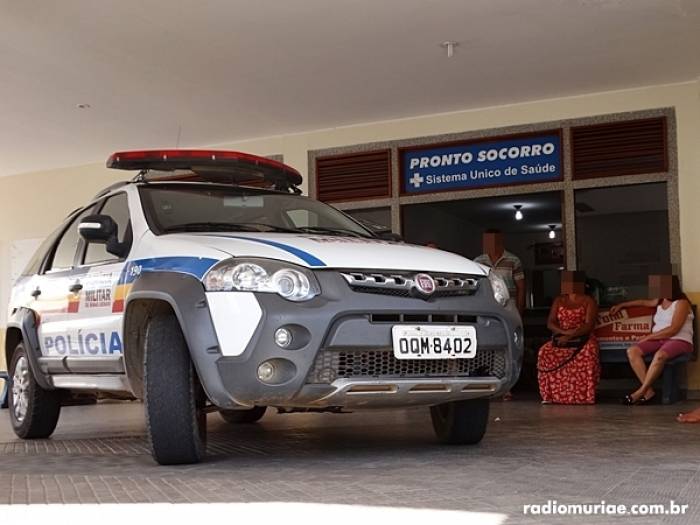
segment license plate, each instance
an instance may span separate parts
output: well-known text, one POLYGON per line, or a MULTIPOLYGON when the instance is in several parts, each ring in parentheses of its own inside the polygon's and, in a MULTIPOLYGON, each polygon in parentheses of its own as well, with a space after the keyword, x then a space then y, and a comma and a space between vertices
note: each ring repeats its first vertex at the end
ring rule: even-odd
POLYGON ((474 326, 426 325, 394 325, 392 329, 393 355, 398 359, 467 359, 476 357, 477 343, 476 330, 474 326))

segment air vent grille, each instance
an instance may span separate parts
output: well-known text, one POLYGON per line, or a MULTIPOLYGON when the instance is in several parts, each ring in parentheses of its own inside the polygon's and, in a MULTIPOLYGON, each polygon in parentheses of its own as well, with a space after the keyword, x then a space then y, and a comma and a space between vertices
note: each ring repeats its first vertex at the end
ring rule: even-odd
POLYGON ((391 150, 381 150, 372 152, 360 153, 328 157, 316 157, 316 172, 317 194, 318 199, 325 202, 334 202, 389 197, 391 193, 391 150))
POLYGON ((476 357, 472 359, 446 359, 400 360, 395 358, 390 348, 379 348, 371 350, 350 349, 342 350, 323 349, 319 351, 307 378, 307 384, 330 384, 337 379, 361 379, 370 380, 394 378, 418 379, 427 378, 494 377, 501 379, 505 377, 506 369, 505 351, 501 348, 491 348, 484 346, 479 348, 476 357))
POLYGON ((573 178, 580 179, 665 172, 668 168, 666 129, 666 117, 655 118, 573 127, 571 129, 573 178))

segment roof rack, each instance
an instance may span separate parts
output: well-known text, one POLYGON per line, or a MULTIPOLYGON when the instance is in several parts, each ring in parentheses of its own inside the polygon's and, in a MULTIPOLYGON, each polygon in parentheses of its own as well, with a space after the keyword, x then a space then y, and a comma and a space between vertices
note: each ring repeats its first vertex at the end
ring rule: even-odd
POLYGON ((237 185, 268 183, 276 190, 302 193, 298 187, 303 181, 301 174, 296 170, 285 164, 263 157, 235 151, 177 149, 175 150, 152 150, 117 152, 111 155, 106 163, 108 168, 140 171, 134 180, 138 182, 147 182, 155 180, 182 180, 227 183, 237 185), (149 172, 153 172, 156 177, 149 177, 149 172), (164 175, 163 172, 170 172, 172 176, 164 175))

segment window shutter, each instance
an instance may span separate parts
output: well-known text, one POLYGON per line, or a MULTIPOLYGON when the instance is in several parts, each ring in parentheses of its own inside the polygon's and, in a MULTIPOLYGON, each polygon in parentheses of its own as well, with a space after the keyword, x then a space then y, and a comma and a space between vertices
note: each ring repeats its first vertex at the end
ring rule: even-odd
POLYGON ((391 150, 378 151, 316 158, 316 177, 317 199, 326 202, 334 202, 389 197, 391 193, 391 150))
POLYGON ((574 179, 579 179, 664 172, 668 170, 666 130, 666 118, 655 118, 573 127, 571 128, 572 170, 574 179))

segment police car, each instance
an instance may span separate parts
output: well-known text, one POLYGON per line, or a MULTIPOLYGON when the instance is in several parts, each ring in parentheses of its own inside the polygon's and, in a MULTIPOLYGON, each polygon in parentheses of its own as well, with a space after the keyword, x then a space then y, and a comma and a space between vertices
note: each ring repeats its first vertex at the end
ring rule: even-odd
POLYGON ((490 398, 507 392, 519 375, 522 352, 522 324, 503 281, 482 266, 460 256, 435 249, 401 243, 390 235, 379 234, 330 206, 300 195, 301 174, 280 162, 237 152, 192 150, 117 152, 107 162, 108 167, 136 171, 132 180, 109 187, 71 215, 47 238, 12 289, 5 349, 10 378, 10 412, 13 429, 20 438, 46 438, 55 430, 64 397, 71 392, 102 392, 144 400, 148 435, 153 455, 160 464, 194 463, 204 457, 207 414, 216 411, 231 424, 255 422, 272 406, 280 412, 334 411, 415 406, 429 406, 434 429, 441 442, 473 445, 481 440, 487 426, 490 398))

